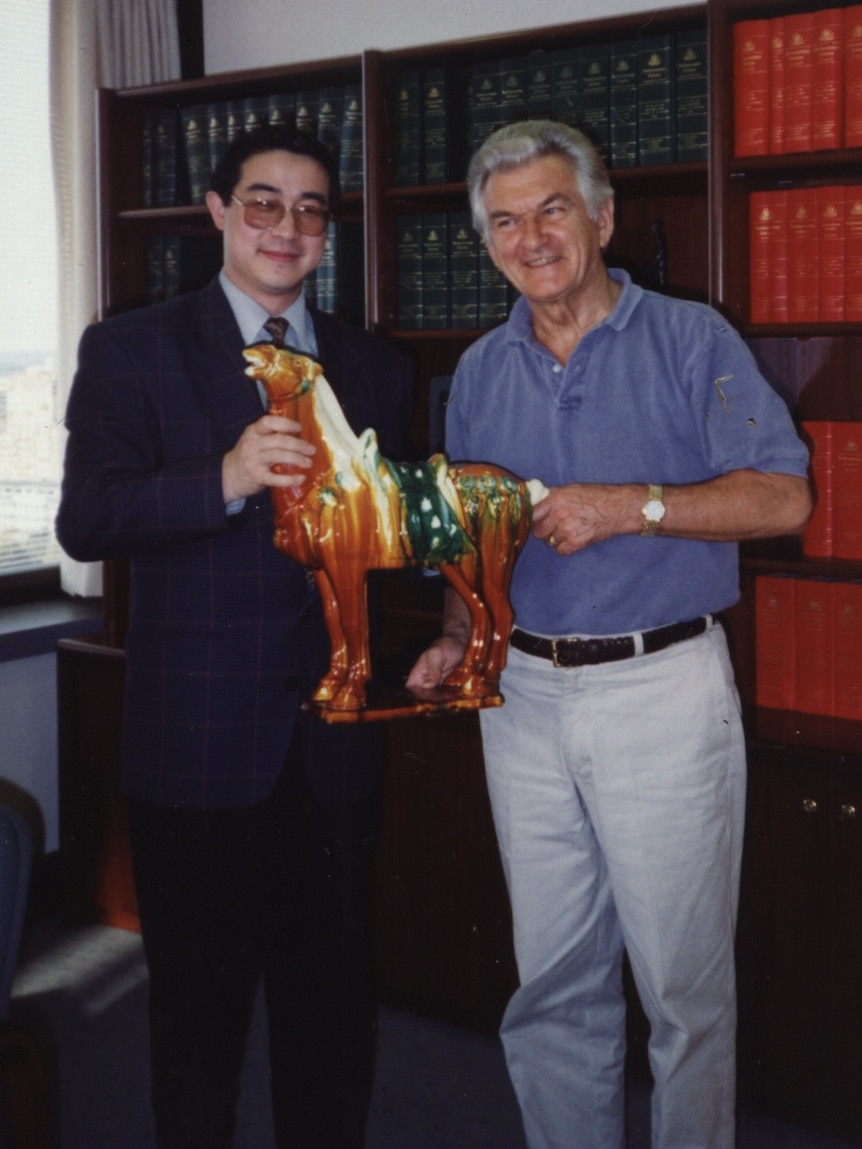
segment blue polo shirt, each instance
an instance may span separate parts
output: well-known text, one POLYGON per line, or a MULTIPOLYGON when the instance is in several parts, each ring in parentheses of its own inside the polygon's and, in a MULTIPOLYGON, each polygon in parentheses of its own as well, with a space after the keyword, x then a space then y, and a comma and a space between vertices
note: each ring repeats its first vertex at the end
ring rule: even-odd
MULTIPOLYGON (((565 367, 533 337, 527 301, 518 300, 507 323, 484 336, 463 354, 455 375, 447 413, 446 447, 450 460, 482 461, 500 465, 525 478, 538 477, 551 487, 573 482, 694 484, 740 468, 805 476, 809 459, 784 402, 763 378, 741 337, 711 308, 646 291, 634 285, 624 271, 609 271, 624 286, 613 312, 581 339, 565 367)), ((654 627, 729 608, 739 596, 738 545, 660 537, 618 536, 566 557, 531 536, 515 568, 511 595, 518 627, 551 636, 620 634, 654 627)))

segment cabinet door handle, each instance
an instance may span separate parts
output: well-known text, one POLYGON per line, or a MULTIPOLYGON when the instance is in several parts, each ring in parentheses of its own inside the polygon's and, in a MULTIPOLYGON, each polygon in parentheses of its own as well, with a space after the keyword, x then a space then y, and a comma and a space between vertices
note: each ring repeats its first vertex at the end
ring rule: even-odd
POLYGON ((816 800, 811 798, 807 798, 802 800, 802 809, 805 814, 811 815, 817 812, 818 808, 818 804, 816 800))
POLYGON ((840 805, 839 815, 842 820, 846 821, 854 819, 857 813, 857 809, 855 805, 848 803, 840 805))

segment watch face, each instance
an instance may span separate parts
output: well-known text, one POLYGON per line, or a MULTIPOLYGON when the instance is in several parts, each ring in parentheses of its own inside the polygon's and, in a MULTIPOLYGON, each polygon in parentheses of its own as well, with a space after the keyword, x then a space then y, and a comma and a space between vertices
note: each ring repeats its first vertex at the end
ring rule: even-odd
POLYGON ((643 509, 643 514, 649 521, 658 522, 663 518, 665 511, 665 507, 663 503, 657 500, 649 500, 643 509))

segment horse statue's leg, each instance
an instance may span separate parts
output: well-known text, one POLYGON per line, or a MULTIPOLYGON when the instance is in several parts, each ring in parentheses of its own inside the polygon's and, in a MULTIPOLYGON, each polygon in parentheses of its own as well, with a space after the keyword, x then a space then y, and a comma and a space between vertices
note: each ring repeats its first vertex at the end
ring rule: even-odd
POLYGON ((342 624, 340 605, 332 583, 326 572, 320 568, 313 571, 320 596, 331 647, 330 666, 312 695, 312 700, 319 704, 327 704, 337 695, 347 675, 349 661, 347 641, 342 624))
POLYGON ((366 575, 365 569, 357 569, 345 578, 343 568, 337 572, 337 581, 326 570, 318 572, 318 585, 327 587, 324 607, 333 650, 329 672, 324 678, 312 699, 332 710, 362 710, 366 704, 367 686, 371 673, 366 575))

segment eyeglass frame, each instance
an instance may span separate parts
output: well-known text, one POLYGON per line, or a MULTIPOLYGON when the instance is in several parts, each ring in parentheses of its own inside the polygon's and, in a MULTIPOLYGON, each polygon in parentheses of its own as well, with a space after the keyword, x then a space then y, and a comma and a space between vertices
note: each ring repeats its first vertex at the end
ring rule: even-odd
POLYGON ((231 199, 245 210, 243 216, 245 224, 257 230, 268 230, 278 226, 283 220, 286 214, 290 213, 297 231, 306 236, 317 238, 324 236, 332 219, 332 212, 315 204, 298 204, 290 207, 277 197, 265 198, 261 197, 244 201, 231 192, 231 199), (259 225, 250 222, 247 217, 248 210, 256 205, 277 204, 282 208, 281 214, 272 223, 259 225), (321 231, 307 231, 302 225, 319 217, 323 222, 321 231))

